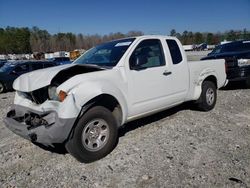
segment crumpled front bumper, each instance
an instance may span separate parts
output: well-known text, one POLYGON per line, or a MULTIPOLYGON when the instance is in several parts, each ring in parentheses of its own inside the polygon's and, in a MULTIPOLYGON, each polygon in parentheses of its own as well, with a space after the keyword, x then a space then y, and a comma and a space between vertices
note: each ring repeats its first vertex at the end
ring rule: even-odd
POLYGON ((23 106, 13 105, 10 110, 7 114, 7 117, 3 120, 8 128, 15 133, 20 136, 33 142, 39 143, 48 146, 52 146, 57 143, 63 143, 68 137, 76 119, 77 118, 65 118, 65 119, 58 117, 57 111, 42 112, 36 111, 23 106))

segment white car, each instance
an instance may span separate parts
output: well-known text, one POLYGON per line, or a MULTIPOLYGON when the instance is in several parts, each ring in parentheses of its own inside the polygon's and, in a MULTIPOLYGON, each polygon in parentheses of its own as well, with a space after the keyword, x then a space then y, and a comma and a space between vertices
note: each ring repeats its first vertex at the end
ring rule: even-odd
POLYGON ((125 123, 172 107, 187 101, 193 101, 201 111, 209 111, 215 107, 217 89, 227 84, 224 60, 212 60, 192 62, 188 62, 183 48, 179 40, 173 37, 161 36, 141 36, 112 41, 92 48, 71 64, 31 72, 21 76, 15 80, 13 87, 16 91, 14 104, 5 119, 6 126, 15 133, 33 142, 52 147, 56 144, 63 143, 69 153, 82 162, 92 162, 105 156, 113 150, 118 139, 118 128, 125 123))

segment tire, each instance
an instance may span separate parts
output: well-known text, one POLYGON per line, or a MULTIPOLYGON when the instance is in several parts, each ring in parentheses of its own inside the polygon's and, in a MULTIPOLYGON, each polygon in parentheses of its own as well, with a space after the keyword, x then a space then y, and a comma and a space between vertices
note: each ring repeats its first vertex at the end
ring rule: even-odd
POLYGON ((214 83, 210 81, 204 81, 202 85, 202 91, 200 97, 197 102, 197 106, 199 110, 204 111, 209 111, 213 109, 216 103, 217 97, 217 91, 216 87, 214 83))
POLYGON ((81 162, 88 163, 95 161, 104 157, 111 152, 114 148, 117 142, 118 138, 118 128, 116 120, 112 114, 107 108, 100 106, 95 106, 86 112, 79 120, 68 141, 65 145, 67 151, 79 161, 81 162))
POLYGON ((3 93, 5 90, 5 88, 3 84, 2 83, 1 81, 0 83, 0 93, 3 93))

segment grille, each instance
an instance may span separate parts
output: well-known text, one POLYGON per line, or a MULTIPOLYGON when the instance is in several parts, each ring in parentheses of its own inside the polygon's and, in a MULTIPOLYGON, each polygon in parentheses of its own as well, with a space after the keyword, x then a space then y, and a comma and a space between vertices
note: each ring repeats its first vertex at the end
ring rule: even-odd
POLYGON ((48 87, 43 87, 45 88, 41 88, 37 90, 30 92, 26 92, 25 94, 26 98, 27 98, 33 102, 37 104, 41 104, 47 100, 48 98, 48 87))

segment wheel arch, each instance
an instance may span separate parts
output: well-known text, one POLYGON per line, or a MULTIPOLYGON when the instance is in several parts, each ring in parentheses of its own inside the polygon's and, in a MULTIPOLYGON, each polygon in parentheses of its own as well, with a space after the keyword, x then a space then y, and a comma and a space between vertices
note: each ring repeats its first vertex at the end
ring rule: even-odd
POLYGON ((208 76, 204 79, 202 83, 205 81, 209 81, 215 84, 216 88, 217 89, 218 89, 218 85, 216 76, 214 75, 210 75, 208 76))
POLYGON ((195 82, 194 90, 193 94, 192 99, 195 100, 199 99, 200 96, 202 91, 202 85, 204 82, 205 81, 210 81, 215 84, 216 89, 218 89, 218 82, 217 77, 215 73, 216 72, 209 72, 209 74, 201 74, 201 75, 198 80, 199 81, 195 82))
POLYGON ((102 106, 106 108, 111 111, 117 121, 118 125, 118 126, 122 125, 124 116, 123 112, 124 114, 123 108, 124 108, 120 103, 117 98, 110 94, 104 93, 101 94, 96 96, 91 99, 82 107, 81 116, 92 107, 95 106, 102 106))

